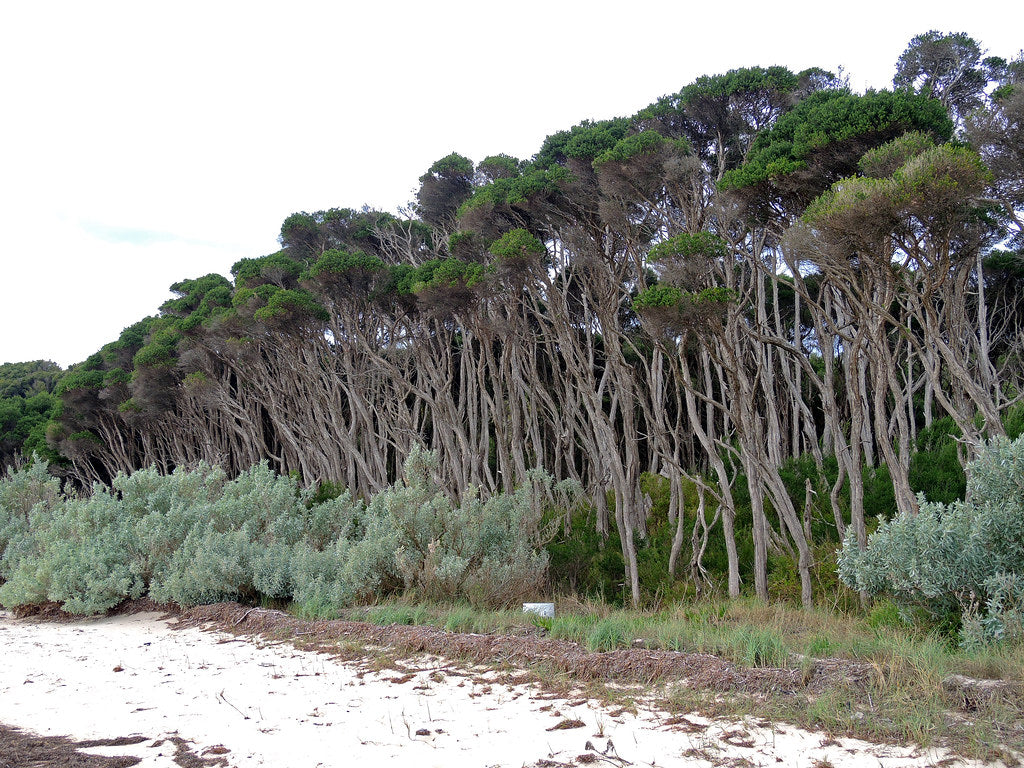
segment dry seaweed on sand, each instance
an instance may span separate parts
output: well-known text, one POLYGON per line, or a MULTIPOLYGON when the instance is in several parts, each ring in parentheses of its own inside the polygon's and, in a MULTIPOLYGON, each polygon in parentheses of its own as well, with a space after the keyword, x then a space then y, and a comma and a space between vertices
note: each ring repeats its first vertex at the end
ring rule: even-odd
MULTIPOLYGON (((137 745, 151 740, 147 737, 136 735, 102 739, 75 740, 65 736, 42 736, 0 723, 0 768, 129 768, 142 762, 142 758, 134 755, 108 756, 90 754, 81 750, 99 747, 116 747, 137 745)), ((167 743, 174 747, 173 762, 182 768, 228 768, 229 764, 224 755, 229 751, 221 745, 204 750, 202 754, 197 753, 189 741, 178 736, 168 736, 149 744, 152 749, 167 743)))
POLYGON ((123 746, 147 741, 144 737, 121 737, 113 739, 78 742, 63 736, 41 736, 0 724, 0 768, 12 768, 16 766, 30 768, 41 767, 56 768, 128 768, 141 762, 140 758, 132 756, 106 756, 92 755, 79 751, 84 748, 104 746, 123 746))
POLYGON ((535 668, 539 665, 571 676, 578 681, 609 681, 643 683, 684 681, 691 688, 762 695, 782 695, 825 688, 840 678, 844 684, 866 681, 865 665, 835 660, 816 662, 809 672, 793 668, 755 668, 739 666, 711 654, 632 648, 604 652, 590 651, 572 641, 517 635, 458 634, 427 625, 377 625, 342 620, 316 621, 296 618, 282 611, 247 608, 233 602, 194 607, 179 614, 178 627, 206 626, 231 633, 257 635, 275 639, 299 638, 305 648, 331 652, 334 644, 345 640, 392 648, 403 653, 424 653, 462 659, 475 663, 510 665, 535 668))

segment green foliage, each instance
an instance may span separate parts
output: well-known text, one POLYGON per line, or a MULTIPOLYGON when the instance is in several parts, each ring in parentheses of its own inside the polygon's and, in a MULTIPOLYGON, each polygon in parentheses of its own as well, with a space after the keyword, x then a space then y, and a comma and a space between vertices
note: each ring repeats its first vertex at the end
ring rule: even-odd
POLYGON ((870 539, 866 550, 860 551, 852 537, 845 542, 839 558, 839 575, 848 586, 875 594, 886 593, 903 606, 923 609, 936 618, 975 613, 982 607, 979 621, 991 637, 998 637, 1004 624, 1002 613, 1007 604, 1017 605, 1017 585, 1024 570, 1024 530, 1019 523, 1024 512, 1024 438, 1012 442, 998 438, 989 443, 969 468, 968 501, 945 504, 925 501, 922 496, 919 514, 882 522, 870 539))
POLYGON ((763 92, 789 93, 796 89, 800 82, 799 77, 783 66, 774 66, 769 68, 755 67, 739 68, 720 75, 707 75, 699 77, 692 84, 685 87, 680 93, 682 103, 692 105, 704 100, 721 100, 752 93, 763 92))
POLYGON ((27 398, 43 392, 53 393, 64 371, 57 364, 50 361, 39 360, 29 362, 0 364, 0 401, 15 397, 27 398))
POLYGON ((638 293, 632 304, 633 310, 649 319, 660 321, 670 328, 708 324, 716 314, 720 314, 727 304, 736 302, 740 298, 734 290, 719 286, 712 286, 696 292, 686 291, 665 283, 658 283, 638 293))
POLYGON ((64 496, 41 460, 0 479, 0 601, 7 607, 56 600, 72 613, 102 613, 126 599, 144 596, 185 606, 223 600, 293 599, 308 615, 332 615, 354 602, 376 599, 403 588, 437 599, 465 599, 476 605, 505 606, 533 594, 546 577, 547 557, 538 540, 540 496, 553 488, 550 478, 536 473, 526 488, 482 501, 470 495, 457 507, 432 480, 437 457, 416 449, 405 465, 406 481, 383 490, 365 506, 343 491, 315 498, 311 491, 300 489, 295 478, 279 476, 262 463, 229 481, 221 470, 203 465, 162 476, 153 468, 116 476, 109 488, 96 484, 88 497, 64 496))
POLYGON ((288 281, 292 281, 298 278, 303 269, 302 263, 290 257, 286 251, 280 251, 273 254, 257 258, 245 258, 235 263, 231 269, 237 287, 254 287, 260 284, 269 282, 284 287, 288 281))
POLYGON ((178 296, 163 303, 160 308, 162 313, 184 318, 201 309, 208 311, 217 306, 227 306, 230 300, 231 283, 221 275, 211 273, 199 278, 181 281, 171 285, 170 290, 178 296))
POLYGON ((1024 433, 1024 403, 1012 407, 1006 413, 1004 417, 1004 427, 1008 438, 1015 439, 1024 433))
POLYGON ((574 178, 571 172, 559 165, 542 168, 535 165, 527 170, 520 176, 513 178, 500 178, 475 189, 457 211, 460 217, 475 209, 498 208, 509 206, 523 206, 533 200, 557 194, 563 186, 574 178))
POLYGON ((932 134, 943 140, 952 136, 952 124, 941 105, 925 96, 883 91, 857 95, 841 91, 825 91, 810 95, 778 120, 772 128, 759 134, 744 165, 726 173, 721 182, 722 188, 736 190, 752 186, 805 169, 814 154, 855 140, 866 144, 852 159, 853 165, 871 144, 880 144, 908 131, 918 131, 932 134))
POLYGON ((461 596, 475 605, 501 606, 513 604, 525 594, 532 594, 545 578, 548 558, 537 539, 540 511, 537 494, 552 486, 551 478, 534 473, 529 484, 510 494, 501 494, 482 501, 468 492, 459 508, 443 495, 432 478, 436 468, 436 456, 415 448, 405 464, 405 486, 395 486, 374 497, 367 510, 368 521, 380 523, 387 520, 392 532, 394 563, 407 588, 430 598, 461 596))
POLYGON ((897 138, 879 147, 874 148, 866 152, 858 162, 858 167, 862 175, 877 178, 881 178, 891 175, 913 158, 934 147, 935 143, 930 135, 917 131, 913 131, 897 138))
POLYGON ((329 318, 329 312, 308 292, 303 290, 285 289, 278 289, 270 295, 265 306, 255 311, 253 315, 255 319, 266 322, 271 321, 279 324, 300 325, 323 323, 327 322, 329 318))
POLYGON ((672 259, 686 259, 698 257, 711 260, 725 258, 728 253, 728 246, 720 236, 710 232, 703 231, 696 233, 682 233, 660 242, 652 247, 649 254, 649 259, 653 262, 657 262, 672 259))
POLYGON ((546 250, 543 243, 536 237, 523 228, 516 228, 505 233, 488 247, 489 252, 498 258, 508 262, 527 261, 533 260, 546 254, 546 250))
POLYGON ((473 163, 467 158, 456 153, 452 153, 435 162, 431 165, 426 174, 420 178, 421 183, 426 178, 430 176, 470 176, 473 172, 473 163))
POLYGON ((56 393, 59 397, 66 393, 74 390, 99 389, 103 387, 104 373, 100 370, 86 370, 79 368, 74 368, 67 373, 61 380, 56 389, 56 393))
POLYGON ((869 612, 866 620, 868 625, 875 629, 890 628, 897 628, 906 626, 907 622, 899 606, 895 603, 889 600, 882 599, 875 602, 872 606, 869 612))
POLYGON ((932 30, 914 37, 898 61, 893 83, 895 87, 915 91, 936 99, 959 114, 964 115, 981 105, 983 93, 989 79, 981 64, 982 50, 977 42, 964 33, 945 34, 932 30))
POLYGON ((980 193, 989 179, 990 174, 975 151, 965 146, 940 145, 917 154, 890 176, 884 178, 850 177, 837 182, 808 206, 803 217, 806 222, 819 227, 828 227, 828 232, 836 237, 857 237, 866 241, 885 235, 901 226, 902 222, 912 217, 936 227, 950 224, 957 216, 960 222, 970 215, 971 197, 980 193))
POLYGON ((594 158, 593 165, 595 169, 609 162, 625 163, 637 156, 657 152, 667 141, 658 133, 654 131, 649 130, 629 135, 619 140, 611 147, 601 152, 594 158))
POLYGON ((629 130, 629 121, 623 118, 616 118, 597 122, 585 121, 566 131, 561 131, 546 138, 534 159, 534 167, 543 171, 555 165, 563 165, 569 158, 592 161, 604 151, 611 149, 629 130))
POLYGON ((453 153, 434 163, 420 179, 420 187, 417 193, 417 210, 423 220, 431 225, 436 226, 449 222, 460 206, 472 192, 474 172, 473 163, 467 158, 453 153))
POLYGON ((633 309, 638 312, 649 309, 660 308, 677 307, 682 303, 684 294, 680 288, 663 283, 658 283, 640 292, 633 301, 633 309))
POLYGON ((46 462, 36 455, 30 463, 18 470, 8 469, 0 479, 0 585, 10 579, 14 566, 31 553, 32 542, 29 535, 33 519, 46 521, 63 501, 59 480, 49 474, 46 462))
MULTIPOLYGON (((150 316, 123 329, 117 341, 104 345, 103 351, 115 357, 118 353, 127 353, 129 357, 144 345, 147 336, 153 326, 157 321, 156 317, 150 316)), ((117 365, 116 358, 109 359, 105 354, 105 362, 117 365)))
MULTIPOLYGON (((546 547, 550 557, 550 575, 553 588, 603 600, 614 605, 624 605, 629 598, 624 580, 624 562, 614 517, 610 515, 610 536, 604 537, 596 531, 595 510, 589 506, 567 510, 549 510, 547 526, 554 527, 554 514, 562 516, 553 538, 546 547)), ((638 570, 644 600, 655 604, 661 600, 681 597, 689 588, 686 577, 679 574, 685 571, 685 559, 679 564, 677 576, 668 575, 668 565, 675 528, 667 519, 671 495, 668 478, 644 472, 641 476, 641 491, 651 499, 648 530, 645 537, 637 535, 634 542, 637 550, 638 570)), ((682 513, 687 520, 694 520, 698 504, 697 489, 691 481, 682 480, 682 513)), ((708 560, 717 574, 725 573, 724 542, 716 537, 709 546, 708 560)))
POLYGON ((103 379, 103 386, 107 388, 119 385, 128 384, 131 380, 131 373, 120 368, 114 368, 105 372, 103 379))
POLYGON ((34 452, 49 460, 54 461, 59 457, 48 447, 46 440, 46 429, 51 419, 55 418, 59 410, 60 400, 45 390, 29 396, 13 396, 0 399, 0 469, 21 458, 30 459, 34 452))
POLYGON ((468 256, 474 255, 479 250, 479 238, 476 232, 465 230, 462 230, 451 233, 449 237, 448 242, 448 252, 452 257, 465 259, 468 256))
MULTIPOLYGON (((376 232, 377 227, 387 227, 397 221, 392 214, 366 209, 332 208, 311 213, 304 211, 292 214, 286 218, 282 224, 279 240, 287 257, 301 264, 307 264, 316 259, 324 252, 331 249, 350 250, 375 250, 378 244, 376 232)), ((292 272, 291 268, 286 264, 287 271, 292 272)))
POLYGON ((178 346, 183 337, 181 330, 181 320, 172 316, 166 316, 153 321, 149 326, 149 333, 146 339, 146 343, 136 352, 132 360, 135 369, 150 367, 168 366, 177 361, 178 346))
POLYGON ((382 260, 375 256, 368 255, 360 251, 353 252, 331 249, 323 253, 314 264, 310 266, 304 275, 315 278, 327 274, 341 274, 352 271, 361 272, 374 272, 382 270, 385 266, 382 260))
POLYGON ((930 501, 948 504, 964 498, 967 482, 958 453, 960 431, 951 418, 947 417, 933 422, 931 426, 920 431, 917 440, 916 451, 911 457, 909 476, 911 487, 915 492, 921 494, 930 501))
POLYGON ((476 173, 488 182, 492 182, 500 178, 515 178, 521 174, 524 162, 505 154, 499 154, 484 158, 476 167, 476 173))
POLYGON ((429 260, 405 276, 399 286, 399 291, 419 294, 434 289, 471 288, 481 281, 485 272, 484 265, 474 262, 465 262, 455 258, 429 260))

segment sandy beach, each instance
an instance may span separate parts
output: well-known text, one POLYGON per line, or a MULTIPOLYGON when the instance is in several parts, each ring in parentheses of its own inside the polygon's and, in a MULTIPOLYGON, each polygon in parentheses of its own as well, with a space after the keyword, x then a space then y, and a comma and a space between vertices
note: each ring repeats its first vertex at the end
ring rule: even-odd
POLYGON ((69 736, 78 741, 138 736, 138 743, 85 748, 87 754, 137 757, 141 766, 175 767, 176 744, 184 740, 194 765, 317 767, 359 765, 407 765, 419 768, 466 768, 579 765, 690 766, 913 767, 981 764, 950 760, 942 752, 873 744, 777 725, 710 721, 697 716, 680 717, 642 708, 634 713, 587 698, 557 698, 535 685, 428 656, 405 659, 394 669, 373 669, 365 662, 336 660, 325 654, 194 628, 176 630, 160 614, 144 613, 64 623, 15 618, 0 611, 0 723, 44 736, 69 736))

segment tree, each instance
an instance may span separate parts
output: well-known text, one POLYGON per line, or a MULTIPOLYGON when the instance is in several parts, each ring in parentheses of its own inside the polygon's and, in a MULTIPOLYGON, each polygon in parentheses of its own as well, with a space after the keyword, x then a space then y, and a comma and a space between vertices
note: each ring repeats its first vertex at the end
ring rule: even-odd
POLYGON ((978 43, 965 33, 943 33, 933 30, 914 37, 898 61, 893 81, 894 88, 909 90, 936 99, 960 122, 981 105, 985 89, 988 84, 988 75, 982 61, 983 52, 978 43))
POLYGON ((417 212, 424 222, 435 227, 450 228, 454 222, 454 216, 459 207, 469 196, 473 190, 474 169, 472 161, 456 153, 452 153, 434 163, 419 179, 420 187, 417 193, 417 212))

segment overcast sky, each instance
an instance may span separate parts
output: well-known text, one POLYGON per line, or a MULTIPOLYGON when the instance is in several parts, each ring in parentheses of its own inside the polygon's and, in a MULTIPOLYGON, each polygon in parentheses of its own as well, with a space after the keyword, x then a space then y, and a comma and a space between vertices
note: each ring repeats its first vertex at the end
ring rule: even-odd
POLYGON ((692 2, 520 0, 514 3, 430 2, 114 2, 3 2, 0 6, 0 362, 51 359, 64 366, 80 361, 168 299, 171 282, 212 272, 228 275, 235 260, 275 252, 281 221, 292 212, 367 205, 392 212, 412 199, 418 178, 434 161, 454 151, 476 160, 501 152, 528 159, 547 135, 582 121, 630 114, 699 77, 746 65, 844 68, 855 89, 889 87, 896 60, 914 35, 931 29, 969 33, 995 55, 1011 57, 1024 45, 1019 2, 986 2, 983 8, 960 2, 692 2))

